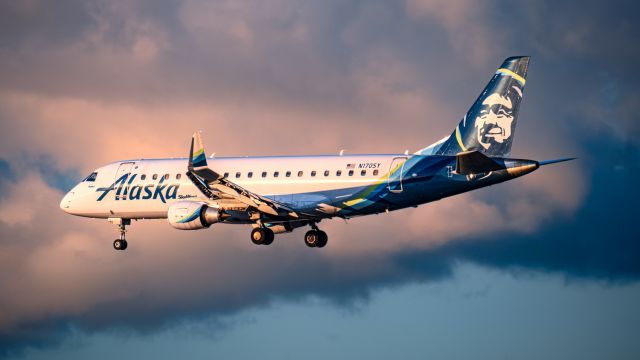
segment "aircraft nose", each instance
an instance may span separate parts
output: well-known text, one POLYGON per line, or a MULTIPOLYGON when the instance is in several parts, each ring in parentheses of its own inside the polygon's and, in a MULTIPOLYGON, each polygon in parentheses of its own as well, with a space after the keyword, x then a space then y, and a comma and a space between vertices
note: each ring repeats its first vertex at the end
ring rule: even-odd
POLYGON ((71 202, 73 195, 73 191, 69 191, 71 192, 66 193, 64 197, 62 199, 59 206, 61 210, 67 213, 71 213, 71 202))

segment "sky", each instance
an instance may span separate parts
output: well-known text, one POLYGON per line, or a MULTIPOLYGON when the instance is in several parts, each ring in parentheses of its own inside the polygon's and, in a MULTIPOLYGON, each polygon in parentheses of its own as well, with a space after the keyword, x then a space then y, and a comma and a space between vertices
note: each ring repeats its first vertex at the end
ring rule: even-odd
POLYGON ((266 1, 45 1, 0 2, 0 358, 72 359, 126 357, 257 358, 464 358, 637 359, 640 355, 640 246, 636 230, 640 157, 640 99, 637 5, 630 1, 583 1, 578 12, 570 1, 473 1, 469 0, 341 1, 272 0, 266 1), (252 246, 246 226, 215 225, 206 231, 180 232, 161 220, 134 222, 129 230, 127 252, 112 251, 117 229, 106 221, 73 217, 61 212, 58 205, 64 193, 99 165, 122 159, 186 156, 192 131, 202 130, 207 151, 219 156, 369 153, 416 151, 449 134, 505 57, 517 55, 532 56, 512 152, 513 157, 542 160, 575 155, 576 161, 546 167, 518 180, 389 214, 321 223, 331 242, 319 252, 304 247, 301 230, 278 236, 270 247, 252 246))

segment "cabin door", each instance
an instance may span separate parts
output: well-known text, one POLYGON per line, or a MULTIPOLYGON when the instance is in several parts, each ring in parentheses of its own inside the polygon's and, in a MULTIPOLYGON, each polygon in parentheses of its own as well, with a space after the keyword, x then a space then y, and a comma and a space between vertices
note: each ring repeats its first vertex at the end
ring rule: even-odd
POLYGON ((119 165, 119 166, 115 175, 115 177, 114 181, 116 181, 122 177, 124 175, 130 173, 132 168, 135 163, 136 162, 124 162, 119 165))
POLYGON ((403 184, 402 184, 404 169, 404 165, 408 157, 395 157, 390 166, 389 174, 388 179, 388 187, 391 193, 401 193, 403 190, 403 184))

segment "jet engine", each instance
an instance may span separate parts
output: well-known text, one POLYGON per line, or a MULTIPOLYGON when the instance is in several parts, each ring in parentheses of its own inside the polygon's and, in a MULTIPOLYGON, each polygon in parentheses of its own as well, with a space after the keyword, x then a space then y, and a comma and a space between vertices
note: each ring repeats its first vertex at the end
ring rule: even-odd
POLYGON ((174 228, 182 230, 194 230, 206 228, 217 222, 224 220, 226 214, 215 208, 209 207, 206 203, 189 201, 180 201, 170 204, 168 211, 168 221, 174 228))

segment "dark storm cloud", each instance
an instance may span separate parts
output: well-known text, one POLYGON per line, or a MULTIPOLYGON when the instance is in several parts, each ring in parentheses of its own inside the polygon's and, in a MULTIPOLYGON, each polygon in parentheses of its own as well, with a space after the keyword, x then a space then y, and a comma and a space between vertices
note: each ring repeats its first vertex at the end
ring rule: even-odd
POLYGON ((4 188, 8 182, 13 181, 15 181, 15 177, 12 171, 11 170, 9 162, 5 161, 4 159, 0 159, 0 198, 4 196, 5 192, 4 188))
POLYGON ((501 269, 531 272, 551 272, 564 275, 568 280, 588 279, 615 283, 640 280, 640 244, 637 237, 637 207, 640 197, 637 180, 640 175, 640 148, 628 143, 604 141, 596 143, 585 144, 595 151, 585 155, 578 160, 595 164, 590 175, 589 193, 584 203, 590 204, 581 208, 575 215, 530 234, 515 234, 507 232, 499 235, 481 236, 447 244, 435 250, 419 253, 404 254, 398 257, 398 263, 407 264, 427 275, 431 274, 433 266, 428 262, 434 258, 440 259, 441 266, 448 268, 458 260, 467 260, 501 269))
POLYGON ((10 164, 9 162, 5 160, 0 158, 0 178, 5 179, 15 179, 11 170, 10 164))
MULTIPOLYGON (((71 96, 102 101, 115 100, 127 102, 148 101, 205 100, 211 97, 233 99, 241 92, 247 102, 282 101, 299 106, 324 108, 328 106, 358 111, 362 106, 353 82, 365 72, 379 70, 371 65, 392 66, 396 61, 410 67, 416 80, 402 79, 404 87, 420 87, 423 81, 441 84, 458 81, 461 74, 447 75, 437 69, 452 62, 463 67, 466 60, 450 56, 446 33, 438 21, 410 21, 403 3, 375 2, 295 2, 279 1, 274 4, 257 2, 208 2, 188 1, 178 6, 174 3, 157 4, 153 2, 106 3, 97 1, 72 8, 67 14, 83 13, 71 24, 77 24, 60 39, 57 33, 25 25, 7 29, 18 38, 36 39, 37 46, 27 41, 19 41, 0 57, 0 71, 4 80, 2 88, 58 97, 71 96)), ((56 17, 35 4, 27 17, 31 22, 47 24, 47 19, 56 17)), ((17 11, 7 11, 6 16, 10 17, 17 11)))
POLYGON ((2 122, 0 176, 2 194, 0 232, 0 308, 12 310, 0 314, 0 354, 26 346, 53 344, 75 328, 93 332, 120 327, 149 333, 185 319, 210 315, 215 317, 267 304, 275 298, 297 299, 316 294, 346 306, 366 299, 373 288, 446 278, 459 259, 469 260, 497 268, 564 273, 567 277, 619 281, 638 279, 640 272, 638 245, 633 240, 634 208, 640 197, 634 182, 638 177, 638 76, 635 68, 640 56, 634 44, 640 28, 631 17, 638 11, 634 3, 583 2, 577 7, 569 2, 488 3, 418 0, 405 3, 380 1, 328 2, 154 2, 57 2, 54 10, 48 2, 3 3, 0 13, 0 118, 2 122), (350 240, 332 243, 322 255, 302 248, 296 232, 268 249, 248 249, 231 240, 245 239, 245 229, 216 228, 214 232, 167 234, 166 223, 135 224, 130 235, 137 238, 125 258, 109 253, 104 241, 115 233, 96 221, 68 217, 56 209, 62 191, 84 171, 114 157, 182 154, 183 146, 176 134, 208 126, 219 149, 258 153, 333 150, 339 138, 361 151, 395 150, 399 146, 424 146, 450 131, 503 57, 516 54, 533 55, 514 146, 514 156, 546 158, 575 155, 581 159, 573 164, 548 167, 524 179, 387 218, 383 228, 374 219, 352 224, 352 231, 331 223, 332 238, 350 240), (266 134, 270 141, 241 142, 243 138, 260 139, 266 134))
POLYGON ((52 188, 65 192, 69 191, 78 182, 82 175, 75 169, 63 169, 56 161, 56 160, 48 156, 43 156, 30 162, 40 174, 45 182, 52 188))
POLYGON ((638 4, 627 1, 618 1, 614 3, 605 3, 598 1, 586 1, 581 3, 579 12, 571 2, 530 2, 525 6, 510 8, 502 19, 514 30, 514 44, 523 49, 534 49, 535 55, 532 74, 545 74, 540 81, 532 81, 530 85, 555 91, 544 98, 551 102, 547 108, 549 117, 558 118, 556 110, 566 111, 567 118, 590 124, 592 133, 603 130, 625 141, 633 141, 637 146, 640 133, 640 122, 637 115, 640 106, 636 100, 640 94, 640 75, 637 70, 640 48, 631 45, 640 35, 640 31, 635 14, 638 10, 638 4))
POLYGON ((48 23, 62 20, 56 12, 50 13, 44 3, 28 6, 6 5, 7 32, 16 43, 2 56, 2 73, 6 80, 2 87, 57 96, 71 96, 125 101, 196 98, 213 96, 226 97, 231 93, 246 92, 248 96, 275 94, 295 97, 302 90, 306 97, 297 97, 298 101, 318 97, 337 99, 335 92, 350 87, 342 78, 347 76, 348 53, 336 50, 335 43, 357 6, 320 7, 311 2, 273 4, 233 2, 186 2, 178 6, 172 2, 161 4, 146 1, 108 3, 96 1, 79 6, 64 3, 58 11, 74 18, 68 30, 57 28, 49 32, 48 23), (347 16, 334 16, 344 10, 347 16), (30 23, 41 24, 32 27, 30 23))
POLYGON ((57 1, 55 7, 49 7, 46 1, 35 1, 0 1, 0 49, 14 49, 29 43, 41 46, 61 46, 73 40, 76 36, 87 28, 91 21, 91 16, 87 11, 88 2, 70 1, 57 1))

